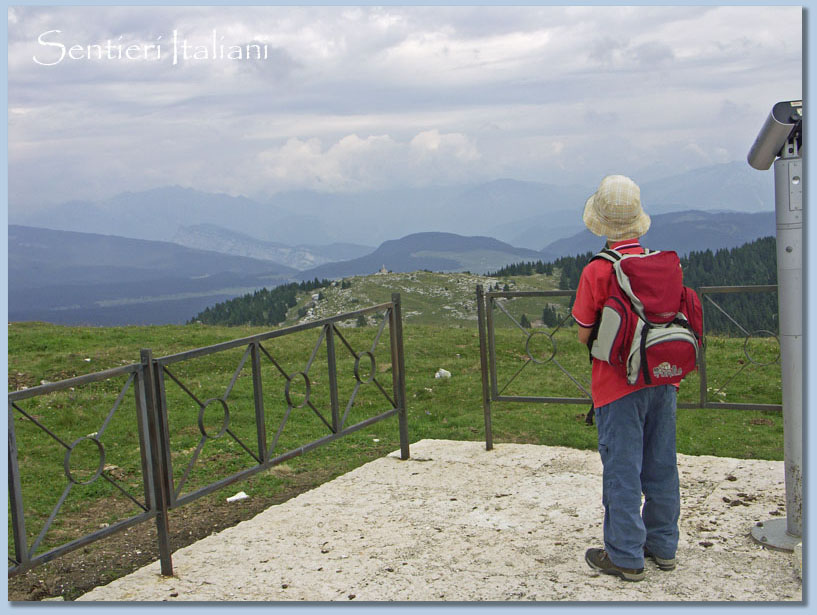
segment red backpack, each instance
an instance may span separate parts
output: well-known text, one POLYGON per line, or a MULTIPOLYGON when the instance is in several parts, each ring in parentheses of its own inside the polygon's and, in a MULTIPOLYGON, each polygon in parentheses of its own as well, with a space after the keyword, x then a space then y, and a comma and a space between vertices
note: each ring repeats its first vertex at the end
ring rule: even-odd
POLYGON ((605 249, 593 257, 607 260, 613 263, 614 282, 611 286, 611 294, 605 302, 589 343, 591 356, 618 367, 631 385, 676 384, 696 368, 702 333, 702 308, 697 293, 684 285, 680 261, 675 251, 646 251, 642 254, 623 254, 611 249, 605 249))

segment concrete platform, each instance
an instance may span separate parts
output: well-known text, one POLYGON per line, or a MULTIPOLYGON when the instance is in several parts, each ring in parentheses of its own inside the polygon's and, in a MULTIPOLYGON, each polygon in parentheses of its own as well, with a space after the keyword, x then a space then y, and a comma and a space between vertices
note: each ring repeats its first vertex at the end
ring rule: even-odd
POLYGON ((682 499, 681 534, 677 570, 664 573, 647 561, 645 581, 633 584, 592 571, 583 560, 585 548, 602 545, 601 466, 598 452, 548 446, 499 444, 490 452, 479 442, 424 440, 411 445, 411 460, 401 461, 397 452, 372 462, 241 523, 173 553, 175 577, 161 577, 158 561, 79 598, 86 601, 459 601, 802 601, 802 583, 795 556, 761 547, 750 538, 751 526, 785 511, 784 462, 679 455, 682 499))

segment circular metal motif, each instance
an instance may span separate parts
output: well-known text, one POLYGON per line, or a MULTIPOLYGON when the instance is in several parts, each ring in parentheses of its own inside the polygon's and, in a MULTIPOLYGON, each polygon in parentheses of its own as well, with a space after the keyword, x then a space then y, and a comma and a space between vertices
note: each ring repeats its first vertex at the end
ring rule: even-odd
POLYGON ((354 368, 354 374, 357 381, 364 384, 371 383, 375 377, 376 369, 376 363, 374 355, 369 351, 362 351, 356 355, 356 358, 354 368), (364 380, 360 375, 360 364, 361 360, 364 356, 368 356, 370 361, 370 370, 368 378, 364 380))
POLYGON ((78 485, 87 485, 93 483, 101 475, 105 465, 105 451, 101 442, 94 437, 84 436, 74 441, 69 447, 64 456, 64 469, 67 479, 71 482, 78 485), (89 480, 83 481, 78 480, 71 472, 70 459, 75 448, 82 442, 87 440, 93 442, 97 447, 99 455, 99 461, 98 466, 94 474, 89 480))
POLYGON ((780 356, 780 352, 779 339, 776 334, 767 330, 756 330, 746 336, 744 343, 744 354, 750 363, 761 366, 767 366, 779 362, 780 356), (749 351, 749 343, 751 339, 756 337, 758 338, 763 337, 770 337, 774 338, 778 346, 778 351, 776 356, 773 360, 766 362, 754 360, 749 351))
POLYGON ((306 406, 309 400, 311 392, 311 382, 308 376, 305 372, 298 372, 291 374, 287 380, 285 387, 285 398, 289 406, 295 408, 302 408, 306 406), (290 390, 293 378, 300 375, 303 379, 305 384, 304 400, 299 404, 295 404, 292 399, 290 390))
POLYGON ((229 424, 230 417, 228 405, 223 399, 217 398, 212 398, 205 401, 204 405, 200 409, 198 417, 198 426, 201 433, 205 438, 215 439, 219 438, 225 434, 229 424), (221 430, 215 435, 208 434, 204 423, 204 414, 207 407, 214 402, 218 402, 221 404, 223 412, 223 420, 221 430))
POLYGON ((545 364, 551 361, 555 357, 557 350, 556 343, 552 336, 543 331, 532 331, 528 336, 525 345, 525 349, 526 353, 531 360, 532 361, 537 364, 545 364), (538 335, 547 337, 551 346, 550 356, 543 360, 534 357, 530 348, 532 339, 538 335))

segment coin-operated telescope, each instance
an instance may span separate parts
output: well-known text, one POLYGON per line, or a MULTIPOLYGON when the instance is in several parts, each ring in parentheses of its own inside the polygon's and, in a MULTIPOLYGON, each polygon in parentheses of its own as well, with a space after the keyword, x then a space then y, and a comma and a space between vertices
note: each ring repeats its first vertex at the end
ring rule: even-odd
POLYGON ((768 170, 774 162, 779 322, 780 334, 784 431, 784 457, 787 518, 757 523, 751 533, 754 539, 767 546, 789 551, 802 541, 802 405, 803 383, 802 372, 803 308, 802 255, 803 175, 802 162, 803 132, 802 128, 803 110, 802 101, 788 101, 775 104, 748 154, 748 163, 757 170, 768 170))
POLYGON ((799 152, 802 147, 802 126, 803 114, 802 101, 789 101, 776 103, 758 135, 748 154, 748 163, 757 170, 768 170, 777 157, 788 158, 794 155, 799 158, 799 152))

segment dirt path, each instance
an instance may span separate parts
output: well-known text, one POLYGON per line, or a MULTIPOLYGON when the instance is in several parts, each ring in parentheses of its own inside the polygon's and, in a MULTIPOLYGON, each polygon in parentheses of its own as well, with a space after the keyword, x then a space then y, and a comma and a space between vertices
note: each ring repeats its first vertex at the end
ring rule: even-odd
POLYGON ((426 440, 411 444, 411 460, 401 461, 396 453, 372 462, 237 525, 173 553, 175 577, 162 578, 157 562, 81 596, 79 600, 114 601, 743 601, 801 601, 802 585, 794 556, 760 547, 748 535, 754 524, 784 513, 785 495, 782 462, 679 455, 682 496, 681 537, 676 571, 664 573, 648 562, 646 581, 631 584, 589 570, 582 557, 587 546, 601 546, 601 466, 597 452, 535 445, 501 444, 488 453, 482 443, 426 440))

